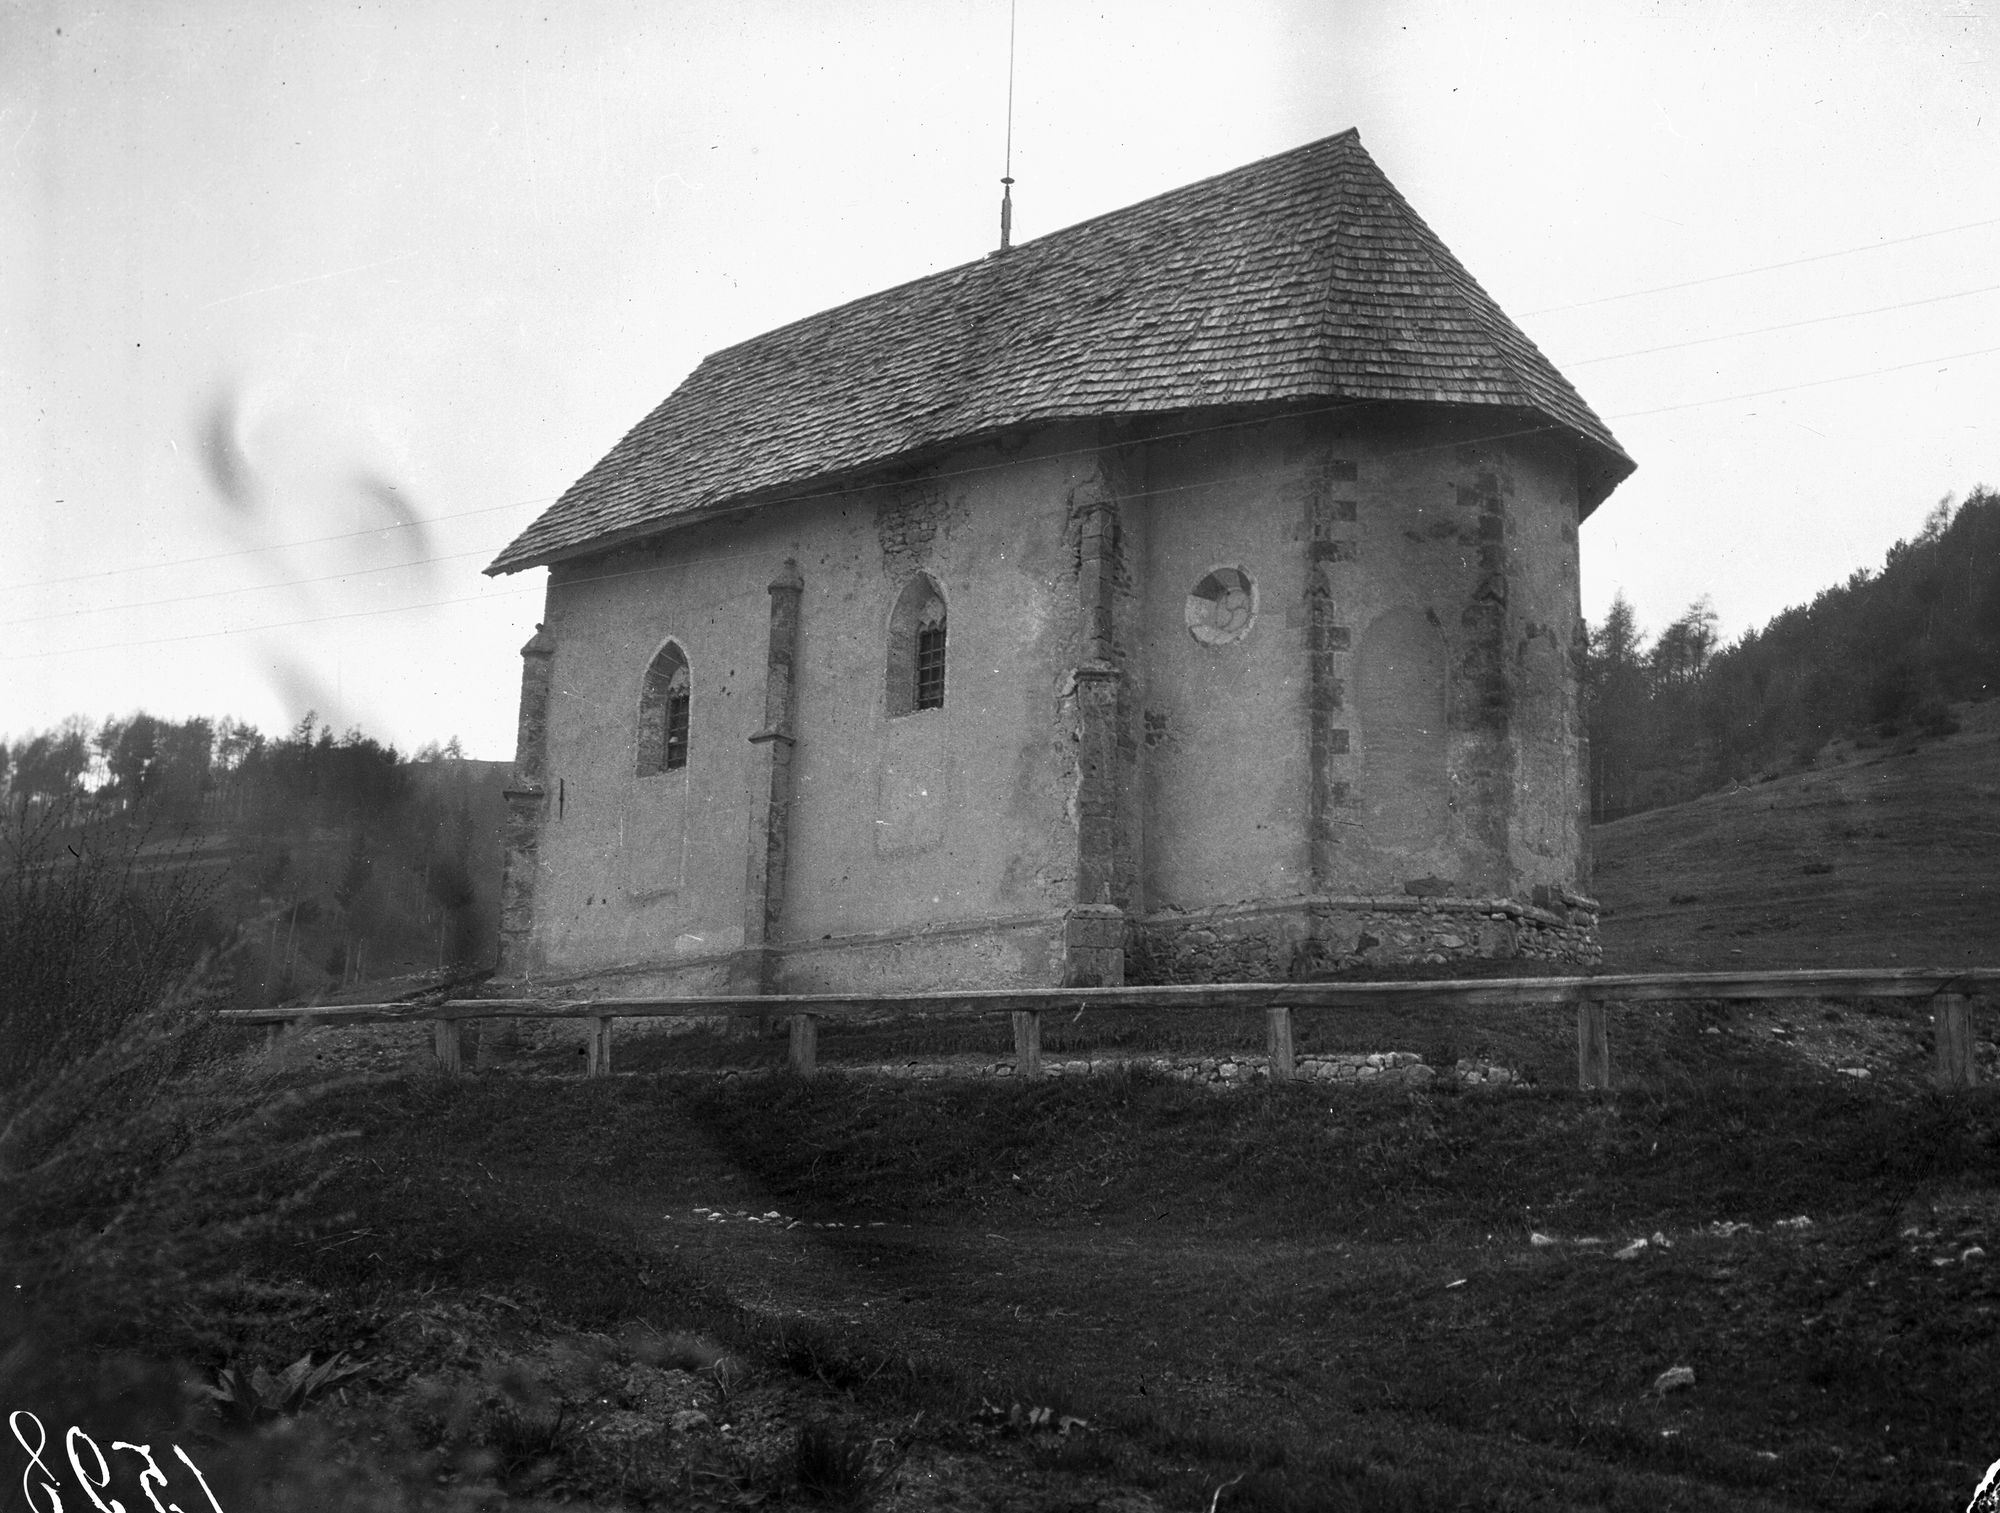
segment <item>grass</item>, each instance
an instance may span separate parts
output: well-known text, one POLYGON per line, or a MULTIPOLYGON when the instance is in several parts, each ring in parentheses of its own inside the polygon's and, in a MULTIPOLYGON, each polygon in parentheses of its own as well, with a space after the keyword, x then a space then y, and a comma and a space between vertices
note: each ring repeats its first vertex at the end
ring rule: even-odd
MULTIPOLYGON (((1208 1474, 1253 1472, 1233 1495, 1284 1507, 1336 1496, 1375 1506, 1451 1505, 1455 1486, 1507 1506, 1555 1473, 1547 1451, 1583 1458, 1556 1480, 1579 1503, 1675 1505, 1635 1471, 1687 1480, 1685 1506, 1724 1506, 1733 1494, 1781 1494, 1811 1506, 1920 1506, 1960 1481, 2000 1403, 1985 1363, 1995 1345, 1994 1284, 1982 1267, 1933 1267, 1939 1238, 1902 1237, 1903 1222, 1946 1194, 1989 1195, 1999 1165, 1993 1101, 1890 1106, 1843 1088, 1716 1089, 1702 1107, 1676 1096, 1594 1105, 1566 1095, 1320 1098, 1288 1091, 1223 1100, 1140 1079, 1050 1088, 863 1089, 751 1083, 696 1104, 777 1203, 803 1211, 884 1215, 892 1232, 838 1231, 849 1260, 910 1308, 940 1309, 983 1376, 1115 1426, 1156 1460, 1209 1461, 1208 1474), (1621 1264, 1599 1249, 1525 1245, 1530 1228, 1615 1237, 1674 1231, 1674 1248, 1621 1264), (1658 1370, 1693 1362, 1705 1382, 1690 1405, 1647 1397, 1658 1370), (1760 1225, 1756 1238, 1697 1234, 1718 1217, 1760 1225), (1819 1215, 1810 1231, 1768 1228, 1805 1210, 1819 1215), (1473 1444, 1485 1469, 1471 1482, 1460 1470, 1473 1444)), ((1950 1245, 1991 1235, 1992 1210, 1975 1208, 1950 1245)))
POLYGON ((1962 729, 1943 738, 1864 748, 1835 741, 1807 769, 1594 828, 1595 888, 1606 909, 1600 931, 1608 971, 1989 964, 2000 960, 2000 871, 1996 871, 1995 801, 2000 798, 2000 700, 1956 706, 1962 729))
MULTIPOLYGON (((1416 1094, 1276 1088, 1221 1097, 1143 1074, 1050 1084, 865 1082, 834 1074, 809 1082, 640 1073, 601 1080, 378 1078, 287 1106, 267 1134, 271 1149, 320 1149, 319 1183, 289 1225, 247 1233, 221 1260, 237 1293, 229 1314, 123 1316, 73 1278, 45 1277, 37 1312, 66 1317, 72 1346, 143 1343, 150 1357, 269 1364, 344 1350, 377 1368, 326 1421, 363 1414, 403 1486, 670 1506, 863 1500, 890 1461, 1015 1486, 1024 1507, 1059 1506, 1090 1486, 1143 1489, 1165 1506, 1225 1507, 1931 1508, 1970 1490, 2000 1416, 2000 1271, 1953 1259, 1975 1243, 2000 1254, 2000 1104, 1990 1092, 1948 1099, 1830 1080, 1721 1075, 1596 1099, 1553 1090, 1416 1094), (710 1426, 633 1443, 604 1441, 605 1381, 633 1370, 692 1385, 710 1426), (1696 1388, 1661 1398, 1650 1384, 1678 1363, 1696 1368, 1696 1388), (1036 1407, 1086 1421, 1068 1434, 1025 1425, 1036 1407), (1613 1248, 1657 1231, 1673 1243, 1620 1263, 1613 1248), (783 1220, 703 1219, 695 1207, 783 1220)), ((218 1440, 219 1472, 240 1495, 260 1485, 245 1471, 218 1440)))

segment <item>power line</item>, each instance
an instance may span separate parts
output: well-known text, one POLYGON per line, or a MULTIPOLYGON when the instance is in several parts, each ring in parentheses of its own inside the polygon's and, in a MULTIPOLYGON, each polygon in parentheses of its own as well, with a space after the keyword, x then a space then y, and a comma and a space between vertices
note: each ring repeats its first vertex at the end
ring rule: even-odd
MULTIPOLYGON (((398 606, 382 607, 303 618, 297 620, 223 629, 138 641, 114 642, 82 647, 63 647, 40 651, 0 655, 0 662, 36 659, 51 655, 76 654, 173 644, 357 618, 400 613, 486 600, 495 595, 481 594, 398 606)), ((514 594, 532 590, 536 585, 521 584, 494 591, 499 595, 514 594)))
MULTIPOLYGON (((260 547, 249 548, 156 564, 48 579, 32 580, 0 586, 0 591, 56 586, 67 583, 148 570, 157 567, 193 565, 293 546, 311 545, 378 534, 378 530, 369 529, 260 547)), ((1185 438, 1238 427, 1246 423, 1239 419, 1157 432, 1149 439, 1164 440, 1185 438)), ((535 498, 432 517, 439 521, 463 518, 531 504, 548 502, 559 495, 535 498)), ((1005 460, 934 473, 928 476, 938 479, 968 477, 1013 466, 1013 462, 1005 460)), ((787 494, 785 503, 795 503, 839 496, 852 491, 852 485, 841 485, 803 493, 787 494)), ((1288 413, 1307 416, 1330 414, 1371 403, 1363 400, 1341 400, 1288 413)), ((254 589, 218 591, 225 593, 259 591, 263 588, 327 581, 347 574, 335 574, 316 579, 288 580, 254 589)), ((1098 449, 1092 446, 1083 446, 1045 454, 1052 459, 1086 455, 1098 449)), ((144 604, 118 607, 134 609, 179 602, 184 598, 215 597, 211 594, 173 597, 144 604)), ((449 556, 422 560, 428 562, 443 561, 487 554, 482 550, 449 556)), ((38 616, 18 621, 4 622, 0 625, 20 624, 55 616, 38 616)), ((384 530, 406 528, 402 525, 380 527, 384 530)), ((135 642, 122 645, 149 645, 153 642, 135 642)), ((57 614, 98 612, 84 610, 57 614)), ((728 514, 734 510, 720 510, 715 514, 728 514)))
POLYGON ((1753 391, 1655 407, 1650 409, 1621 413, 1607 418, 1613 420, 1622 420, 1723 403, 1839 383, 1941 363, 1946 363, 2000 352, 2000 346, 1938 356, 1841 375, 1753 391))
POLYGON ((1675 350, 1695 346, 1795 329, 1806 326, 1840 320, 1864 317, 1994 292, 2000 288, 1997 284, 1862 310, 1823 315, 1760 328, 1689 339, 1684 341, 1597 357, 1570 361, 1565 366, 1576 367, 1675 350))
MULTIPOLYGON (((130 649, 297 627, 325 622, 487 601, 493 595, 481 594, 425 602, 353 611, 165 637, 97 644, 83 647, 64 646, 0 656, 0 661, 34 660, 50 656, 130 649)), ((709 566, 734 561, 769 557, 765 551, 719 553, 681 561, 684 567, 709 566)), ((653 565, 597 575, 591 582, 611 582, 656 571, 653 565)), ((535 591, 537 586, 529 581, 494 590, 501 595, 535 591)))
MULTIPOLYGON (((419 528, 433 523, 468 518, 532 504, 552 502, 557 496, 536 496, 531 498, 430 517, 425 520, 392 523, 387 525, 315 537, 242 548, 204 555, 50 578, 25 580, 0 585, 0 591, 45 587, 184 566, 199 565, 236 557, 376 535, 389 531, 419 528)), ((1979 221, 1924 232, 1849 248, 1825 252, 1787 261, 1731 271, 1666 285, 1598 297, 1561 306, 1547 307, 1525 313, 1530 316, 1555 313, 1684 288, 1851 255, 1999 224, 2000 216, 1979 221)), ((1692 339, 1686 342, 1573 361, 1568 366, 1583 366, 1711 342, 1768 333, 1836 319, 1853 318, 1988 292, 2000 286, 1988 287, 1920 300, 1838 315, 1812 318, 1808 320, 1719 336, 1692 339)), ((1179 433, 1162 433, 1163 436, 1177 434, 1192 435, 1213 427, 1206 427, 1179 433)), ((1722 400, 1691 401, 1689 407, 1693 405, 1722 402, 1722 400)), ((799 495, 796 499, 808 499, 825 495, 799 495)), ((963 471, 970 472, 985 471, 984 467, 963 471)), ((29 623, 24 621, 0 622, 10 624, 29 623)), ((939 474, 944 477, 960 475, 956 474, 939 474)), ((831 490, 827 493, 837 493, 845 490, 831 490)), ((1638 414, 1658 413, 1649 410, 1638 414)), ((1011 45, 1011 19, 1010 15, 1010 49, 1011 45)), ((1828 383, 1841 380, 1821 380, 1828 383)), ((1306 414, 1323 412, 1305 411, 1306 414)), ((441 558, 428 560, 452 560, 441 558)), ((1779 392, 1772 390, 1759 393, 1779 392)), ((1011 137, 1011 115, 1009 127, 1011 137)))
MULTIPOLYGON (((144 640, 107 643, 85 647, 67 647, 0 655, 0 661, 31 660, 53 655, 127 649, 283 629, 321 623, 469 603, 487 599, 488 595, 473 595, 406 605, 346 612, 271 623, 144 640)), ((1999 346, 1917 360, 1761 390, 1707 398, 1608 416, 1612 420, 1622 420, 1828 385, 2000 352, 1999 346)), ((1375 403, 1371 401, 1351 400, 1290 412, 1285 416, 1235 420, 1155 434, 1150 440, 1168 440, 1264 423, 1271 419, 1330 413, 1375 403)), ((1125 498, 1145 498, 1209 486, 1206 482, 1133 492, 1125 498)), ((956 477, 1012 466, 1010 461, 939 473, 932 477, 956 477)), ((607 582, 655 571, 651 566, 598 575, 589 581, 607 582)), ((1487 442, 1515 435, 1539 434, 1560 428, 1552 426, 1540 426, 1478 438, 1487 442)), ((841 488, 786 497, 787 504, 833 496, 850 490, 841 488)), ((1050 454, 1054 457, 1081 455, 1097 448, 1086 447, 1050 454)), ((1410 454, 1460 443, 1456 441, 1402 450, 1410 454)), ((534 587, 525 583, 505 592, 526 592, 534 587)), ((458 554, 462 556, 484 555, 480 553, 458 554)), ((178 600, 163 600, 158 603, 172 603, 178 600)))
POLYGON ((1564 312, 1622 300, 1682 289, 1871 251, 2000 224, 2000 216, 1979 221, 1807 256, 1775 263, 1739 269, 1645 289, 1601 296, 1568 304, 1525 312, 1526 317, 1564 312))
MULTIPOLYGON (((197 565, 265 552, 333 542, 380 534, 387 531, 417 528, 432 523, 473 517, 532 504, 550 502, 560 496, 537 496, 532 498, 441 515, 422 521, 403 522, 323 536, 237 549, 199 556, 43 579, 25 580, 0 586, 0 591, 51 586, 183 566, 197 565)), ((1526 312, 1529 316, 1555 313, 1663 292, 1821 261, 2000 224, 2000 217, 1988 219, 1848 248, 1825 252, 1783 262, 1736 270, 1672 284, 1599 297, 1566 305, 1526 312)), ((1707 337, 1692 338, 1687 341, 1572 361, 1567 366, 1584 366, 1716 342, 1776 332, 1841 319, 1857 318, 1996 291, 2000 285, 1994 285, 1864 310, 1811 318, 1800 321, 1707 337)), ((791 496, 803 500, 845 491, 836 489, 824 493, 791 496)), ((1691 401, 1687 405, 1662 408, 1684 408, 1726 400, 1691 401)), ((1164 436, 1177 434, 1192 435, 1211 428, 1199 428, 1179 433, 1160 433, 1164 436)), ((1629 418, 1631 414, 1651 414, 1660 411, 1645 411, 1612 418, 1629 418)), ((0 624, 31 623, 25 619, 0 624)), ((1818 383, 1844 381, 1836 379, 1814 381, 1818 383)), ((967 473, 987 470, 975 468, 962 471, 967 473)), ((954 473, 936 475, 941 477, 962 476, 954 473)), ((431 561, 456 560, 437 557, 431 561)), ((1780 391, 1766 389, 1758 394, 1780 391)), ((176 602, 165 599, 154 603, 176 602)), ((462 556, 472 556, 480 553, 466 553, 462 556)), ((1757 397, 1746 395, 1727 398, 1757 397)), ((318 579, 305 582, 328 581, 318 579)))
POLYGON ((526 499, 428 517, 424 519, 393 523, 323 536, 242 548, 206 555, 43 579, 34 579, 0 585, 0 591, 50 586, 175 567, 202 564, 235 557, 378 535, 390 531, 422 528, 434 523, 466 518, 550 501, 559 496, 539 496, 526 499))
POLYGON ((0 622, 1 628, 88 615, 125 612, 190 602, 311 585, 371 574, 419 567, 490 555, 489 548, 479 548, 471 551, 400 562, 300 579, 282 579, 267 583, 241 586, 134 603, 69 609, 0 622))
MULTIPOLYGON (((81 647, 59 647, 0 655, 0 661, 36 660, 51 656, 142 648, 290 628, 380 614, 394 614, 486 600, 487 595, 473 595, 406 605, 369 609, 174 636, 104 643, 81 647)), ((1171 439, 1262 423, 1270 417, 1253 420, 1235 420, 1159 434, 1156 439, 1171 439)), ((1296 415, 1326 414, 1375 403, 1371 401, 1349 400, 1289 413, 1296 415)), ((1134 492, 1127 498, 1147 498, 1211 486, 1206 481, 1134 492)), ((592 576, 591 583, 603 583, 650 573, 657 569, 650 565, 592 576)), ((1008 461, 931 475, 935 477, 952 477, 984 472, 1015 465, 1008 461)), ((757 553, 727 553, 683 565, 704 565, 761 555, 757 553)), ((846 493, 848 489, 830 489, 819 493, 787 496, 786 504, 846 493)), ((1090 446, 1049 454, 1054 457, 1082 455, 1098 450, 1090 446)), ((500 593, 519 593, 534 590, 534 583, 521 583, 500 593)), ((1509 432, 1502 435, 1537 434, 1551 427, 1539 426, 1528 432, 1509 432)))
MULTIPOLYGON (((169 637, 99 644, 86 647, 62 647, 0 656, 0 661, 30 660, 56 655, 130 649, 259 632, 341 620, 477 602, 487 596, 476 595, 414 604, 320 616, 169 637)), ((1213 487, 1212 479, 1123 493, 1124 500, 1148 499, 1213 487)), ((1264 423, 1273 417, 1261 417, 1161 433, 1155 439, 1170 439, 1264 423)), ((1563 428, 1547 423, 1525 428, 1482 434, 1471 440, 1480 443, 1558 432, 1563 428)), ((768 552, 727 552, 680 561, 682 568, 703 567, 756 557, 768 557, 768 552)), ((1464 443, 1468 438, 1456 437, 1448 441, 1393 449, 1382 455, 1405 456, 1452 448, 1464 443)), ((596 585, 657 572, 656 564, 593 575, 588 581, 596 585)), ((1376 403, 1356 399, 1291 413, 1287 416, 1323 414, 1376 403)), ((1014 465, 1003 462, 933 476, 957 476, 1014 465)), ((824 494, 789 496, 785 503, 832 495, 846 490, 831 490, 824 494)), ((1082 455, 1096 448, 1077 448, 1050 456, 1082 455)), ((524 582, 502 592, 527 592, 535 586, 524 582)), ((1256 476, 1267 477, 1287 470, 1282 467, 1261 470, 1256 476)))

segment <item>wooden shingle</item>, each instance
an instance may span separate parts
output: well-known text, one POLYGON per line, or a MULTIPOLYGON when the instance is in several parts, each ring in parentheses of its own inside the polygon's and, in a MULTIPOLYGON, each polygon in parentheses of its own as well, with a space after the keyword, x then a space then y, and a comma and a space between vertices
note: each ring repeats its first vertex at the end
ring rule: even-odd
POLYGON ((599 549, 691 517, 766 499, 972 438, 1050 422, 1328 399, 1492 406, 1528 414, 1578 442, 1583 510, 1592 509, 1634 466, 1604 424, 1402 199, 1350 130, 805 319, 714 354, 495 559, 488 573, 513 572, 599 549))

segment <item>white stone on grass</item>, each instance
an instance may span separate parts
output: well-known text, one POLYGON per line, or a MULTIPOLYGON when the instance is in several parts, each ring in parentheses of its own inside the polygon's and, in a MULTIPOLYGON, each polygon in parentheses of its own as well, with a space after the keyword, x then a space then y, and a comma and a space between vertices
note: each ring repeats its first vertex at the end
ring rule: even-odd
POLYGON ((1693 1368, 1685 1365, 1672 1367, 1663 1372, 1655 1379, 1652 1390, 1661 1394, 1694 1386, 1696 1379, 1693 1368))

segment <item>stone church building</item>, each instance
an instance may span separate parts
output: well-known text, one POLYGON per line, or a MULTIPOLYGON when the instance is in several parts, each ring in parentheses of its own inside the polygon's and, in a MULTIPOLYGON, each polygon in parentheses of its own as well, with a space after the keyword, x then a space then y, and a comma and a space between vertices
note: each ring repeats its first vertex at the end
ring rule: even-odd
POLYGON ((1359 963, 1517 956, 1576 962, 1594 953, 1583 796, 1578 525, 1634 467, 1604 424, 1405 203, 1351 130, 817 315, 711 355, 487 569, 549 571, 544 621, 525 650, 502 925, 502 977, 587 994, 892 991, 992 986, 1293 979, 1359 963))

